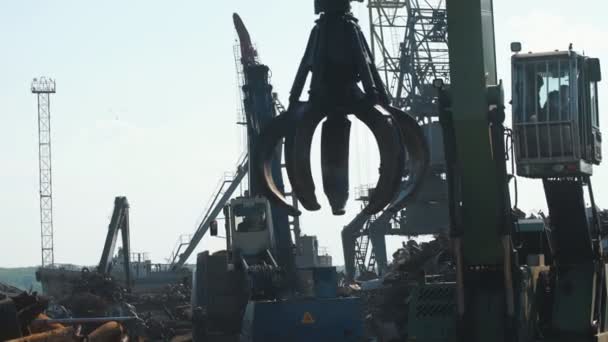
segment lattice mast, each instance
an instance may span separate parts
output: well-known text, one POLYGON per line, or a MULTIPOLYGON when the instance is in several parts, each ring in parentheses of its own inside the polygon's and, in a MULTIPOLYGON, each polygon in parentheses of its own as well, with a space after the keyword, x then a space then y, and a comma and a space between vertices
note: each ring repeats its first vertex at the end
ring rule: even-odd
POLYGON ((445 84, 449 84, 449 59, 447 41, 447 13, 445 9, 445 0, 370 0, 368 5, 370 21, 372 51, 376 59, 376 63, 392 97, 393 105, 406 109, 412 114, 421 117, 436 116, 436 107, 434 103, 436 92, 432 86, 433 79, 443 79, 445 84))
MULTIPOLYGON (((417 117, 421 124, 426 124, 437 120, 438 114, 436 99, 437 90, 432 86, 435 79, 442 79, 445 84, 449 84, 449 58, 447 40, 447 14, 445 0, 368 0, 371 46, 377 68, 386 86, 393 105, 417 117)), ((369 232, 378 217, 370 217, 362 226, 355 241, 354 254, 344 258, 355 258, 355 268, 347 271, 353 273, 358 271, 360 275, 365 272, 375 272, 378 260, 378 272, 384 267, 376 257, 384 255, 386 251, 375 251, 375 246, 371 246, 369 232)), ((365 203, 371 188, 363 187, 358 199, 365 203)))
POLYGON ((53 209, 52 198, 51 138, 50 103, 50 95, 56 92, 55 81, 49 78, 42 77, 38 79, 34 78, 31 85, 31 92, 37 95, 38 117, 39 147, 39 181, 41 240, 41 257, 42 267, 51 267, 54 263, 53 218, 52 209, 53 209))

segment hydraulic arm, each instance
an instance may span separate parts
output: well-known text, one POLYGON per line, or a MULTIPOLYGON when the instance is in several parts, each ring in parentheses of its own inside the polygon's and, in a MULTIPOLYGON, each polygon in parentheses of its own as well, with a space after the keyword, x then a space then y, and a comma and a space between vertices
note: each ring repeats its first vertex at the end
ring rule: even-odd
MULTIPOLYGON (((238 15, 234 14, 233 18, 235 26, 241 45, 241 61, 243 69, 245 83, 243 87, 248 143, 248 151, 253 151, 260 143, 260 133, 272 120, 276 115, 270 78, 270 71, 269 67, 258 62, 257 53, 253 46, 249 33, 238 15)), ((295 266, 295 260, 293 254, 293 247, 288 216, 285 208, 271 202, 270 208, 272 223, 273 236, 275 240, 275 251, 278 264, 289 274, 293 273, 295 266)), ((269 164, 270 173, 278 191, 284 194, 284 187, 282 174, 280 149, 276 148, 272 155, 272 160, 269 164)), ((253 198, 265 195, 260 179, 259 170, 254 164, 249 163, 249 197, 253 198)))
POLYGON ((98 272, 105 274, 109 274, 111 270, 111 264, 113 255, 119 232, 121 233, 122 246, 123 246, 122 252, 126 284, 128 289, 131 285, 130 264, 130 244, 129 221, 129 204, 126 197, 115 197, 114 207, 105 242, 104 247, 98 267, 98 272))

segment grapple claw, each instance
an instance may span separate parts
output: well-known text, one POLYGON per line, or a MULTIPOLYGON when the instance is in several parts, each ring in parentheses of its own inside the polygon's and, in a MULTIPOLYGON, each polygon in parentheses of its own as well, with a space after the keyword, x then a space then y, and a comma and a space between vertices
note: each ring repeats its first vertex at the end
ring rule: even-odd
POLYGON ((371 195, 367 206, 363 209, 363 213, 370 215, 377 213, 387 206, 393 198, 401 180, 404 168, 404 163, 405 155, 402 147, 401 134, 389 112, 379 105, 370 108, 365 112, 356 113, 357 117, 372 131, 378 145, 380 154, 380 161, 379 178, 375 188, 371 195))
POLYGON ((289 204, 284 195, 278 188, 273 178, 272 171, 272 159, 277 147, 281 140, 293 125, 289 117, 288 113, 283 113, 268 123, 259 136, 258 144, 254 148, 250 160, 257 169, 257 174, 262 178, 259 182, 263 193, 269 200, 285 209, 289 215, 298 216, 302 213, 297 209, 289 204))
POLYGON ((345 214, 345 208, 349 194, 348 190, 349 182, 349 150, 350 130, 351 124, 346 116, 338 115, 329 115, 327 120, 323 124, 321 142, 321 164, 322 170, 324 191, 328 199, 334 215, 341 215, 345 214))
POLYGON ((311 34, 291 89, 289 110, 272 121, 262 132, 260 145, 254 161, 262 170, 263 178, 261 182, 270 200, 287 209, 292 216, 300 213, 289 205, 273 181, 270 163, 274 149, 281 139, 285 138, 284 152, 287 171, 292 190, 304 208, 311 211, 320 209, 315 192, 310 160, 311 146, 315 129, 324 118, 329 117, 323 125, 321 158, 324 190, 335 215, 342 215, 348 198, 348 170, 350 121, 346 118, 346 114, 354 114, 372 131, 380 151, 380 172, 377 184, 363 213, 369 215, 377 213, 389 205, 391 209, 406 202, 418 188, 428 165, 428 151, 423 134, 415 119, 397 109, 388 106, 390 100, 374 62, 368 45, 356 19, 348 11, 348 2, 342 1, 344 6, 327 8, 321 13, 311 34), (308 102, 300 102, 303 90, 308 80, 310 85, 308 102), (399 194, 400 184, 405 177, 406 184, 399 194), (406 152, 409 158, 405 169, 406 152))
POLYGON ((324 115, 315 110, 312 106, 306 106, 306 112, 302 111, 302 117, 298 119, 298 123, 295 129, 295 134, 293 152, 293 181, 292 185, 299 201, 306 210, 313 211, 319 210, 321 207, 317 200, 315 193, 315 187, 312 175, 310 157, 312 141, 316 128, 324 117, 324 115))
POLYGON ((406 204, 416 193, 422 183, 428 168, 430 156, 428 146, 422 129, 418 124, 415 118, 408 114, 394 107, 387 108, 391 114, 401 133, 402 141, 405 147, 405 151, 407 155, 405 162, 405 173, 406 179, 402 180, 400 191, 391 203, 390 208, 394 208, 394 210, 401 210, 406 204))
POLYGON ((306 113, 310 110, 310 104, 307 102, 297 102, 291 103, 290 107, 285 114, 289 116, 290 122, 292 123, 289 127, 285 128, 284 145, 284 155, 285 167, 289 182, 294 193, 297 192, 295 162, 295 128, 298 121, 306 113))

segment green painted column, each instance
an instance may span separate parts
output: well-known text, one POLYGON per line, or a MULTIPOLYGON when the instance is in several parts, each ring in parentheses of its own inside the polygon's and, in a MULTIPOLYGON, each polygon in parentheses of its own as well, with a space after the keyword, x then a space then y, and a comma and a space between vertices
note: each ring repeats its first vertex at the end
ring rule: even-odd
MULTIPOLYGON (((460 183, 459 195, 462 205, 460 226, 457 233, 461 246, 461 263, 462 277, 458 284, 464 286, 458 296, 462 303, 458 310, 463 310, 459 327, 461 342, 512 342, 517 334, 514 330, 515 325, 512 276, 509 252, 509 241, 504 234, 509 234, 505 215, 509 201, 505 199, 505 171, 493 154, 491 130, 489 119, 490 106, 488 98, 488 87, 497 85, 493 13, 492 0, 447 0, 449 53, 451 76, 450 80, 451 112, 456 145, 457 173, 460 183), (481 271, 475 267, 480 266, 491 271, 481 271)), ((504 162, 502 154, 498 159, 504 162)))
POLYGON ((501 222, 498 205, 499 187, 492 152, 488 120, 489 107, 486 95, 486 86, 497 84, 492 0, 447 0, 451 79, 452 109, 462 187, 463 215, 463 255, 465 265, 502 264, 503 252, 498 228, 501 222))

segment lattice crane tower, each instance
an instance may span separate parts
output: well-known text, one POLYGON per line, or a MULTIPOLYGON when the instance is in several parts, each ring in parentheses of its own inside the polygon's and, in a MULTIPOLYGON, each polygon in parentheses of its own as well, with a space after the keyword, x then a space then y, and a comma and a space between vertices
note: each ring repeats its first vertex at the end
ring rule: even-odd
POLYGON ((42 267, 51 267, 54 263, 53 239, 52 190, 51 147, 50 97, 50 95, 56 92, 55 81, 49 78, 42 77, 38 79, 34 78, 31 85, 31 92, 37 95, 38 115, 39 149, 39 164, 40 208, 41 242, 42 267))
POLYGON ((449 81, 449 61, 447 41, 447 13, 445 7, 446 0, 369 0, 368 6, 370 22, 372 51, 376 59, 376 63, 392 97, 393 105, 406 109, 413 114, 420 117, 436 116, 436 107, 433 103, 437 93, 432 86, 433 79, 442 79, 447 85, 449 81))
MULTIPOLYGON (((438 117, 437 92, 433 85, 434 79, 442 79, 445 85, 449 85, 450 72, 449 65, 446 0, 368 0, 369 19, 371 35, 371 47, 377 68, 386 86, 393 105, 405 110, 416 117, 423 126, 431 149, 431 157, 433 170, 440 173, 445 172, 443 162, 433 163, 433 159, 440 161, 444 159, 433 146, 443 146, 442 141, 436 140, 440 135, 436 134, 438 117)), ((375 265, 377 260, 379 272, 385 268, 386 257, 377 258, 386 254, 386 249, 376 251, 376 246, 369 248, 370 243, 368 234, 374 224, 384 224, 383 214, 369 219, 363 225, 354 246, 354 255, 345 257, 352 257, 361 272, 375 272, 375 265), (381 265, 379 258, 383 260, 381 265)), ((391 217, 392 224, 400 225, 402 219, 407 218, 407 210, 400 213, 401 218, 391 217)), ((360 196, 361 200, 365 201, 366 196, 360 196)))

